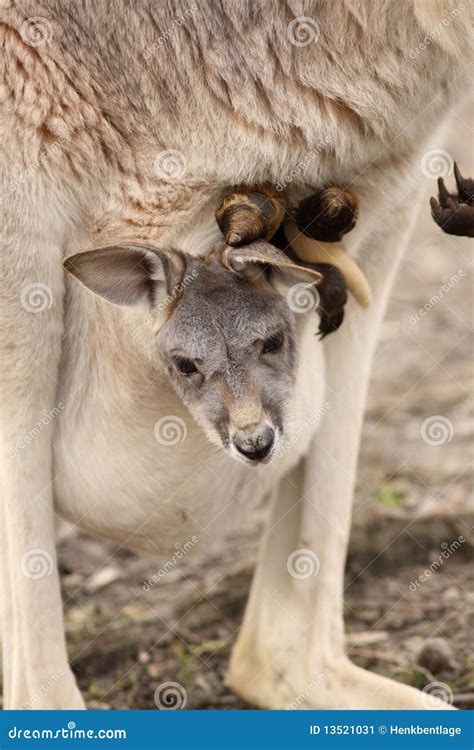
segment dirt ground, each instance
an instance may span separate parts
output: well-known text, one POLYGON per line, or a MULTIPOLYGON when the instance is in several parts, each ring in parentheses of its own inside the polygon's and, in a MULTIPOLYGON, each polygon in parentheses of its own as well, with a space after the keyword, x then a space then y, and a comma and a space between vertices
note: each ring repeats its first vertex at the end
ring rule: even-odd
MULTIPOLYGON (((472 416, 468 399, 472 391, 471 280, 469 273, 469 241, 443 235, 429 217, 428 195, 435 193, 436 181, 425 179, 426 194, 412 244, 397 281, 377 352, 364 428, 351 547, 346 576, 346 623, 348 648, 355 663, 421 688, 439 681, 458 707, 474 708, 474 633, 472 542, 473 509, 471 491, 472 416), (444 439, 434 432, 426 442, 420 436, 424 423, 434 417, 443 417, 441 428, 449 431, 444 439), (429 568, 458 538, 464 539, 433 573, 429 568), (422 317, 417 314, 447 282, 449 287, 422 317), (428 568, 425 582, 418 578, 428 568)), ((187 692, 186 708, 248 709, 224 684, 229 653, 241 621, 257 549, 256 534, 247 532, 229 541, 218 555, 197 566, 184 560, 167 573, 153 589, 145 592, 142 585, 161 565, 87 536, 74 536, 61 543, 60 558, 71 657, 89 708, 155 708, 154 695, 157 686, 169 681, 179 682, 187 692)), ((442 144, 471 175, 473 166, 469 159, 472 117, 467 110, 455 116, 453 137, 442 144)))

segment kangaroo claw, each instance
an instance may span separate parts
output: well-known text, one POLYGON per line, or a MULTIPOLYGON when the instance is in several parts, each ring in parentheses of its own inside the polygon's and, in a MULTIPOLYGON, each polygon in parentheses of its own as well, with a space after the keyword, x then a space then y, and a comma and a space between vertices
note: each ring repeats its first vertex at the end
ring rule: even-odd
POLYGON ((462 177, 458 164, 454 163, 454 172, 458 194, 449 193, 442 178, 438 178, 438 202, 433 196, 430 200, 431 213, 434 220, 443 231, 451 235, 474 237, 474 180, 462 177))
POLYGON ((459 196, 462 201, 463 202, 471 204, 474 202, 474 180, 469 178, 463 178, 461 174, 458 166, 456 162, 454 164, 454 173, 459 196))

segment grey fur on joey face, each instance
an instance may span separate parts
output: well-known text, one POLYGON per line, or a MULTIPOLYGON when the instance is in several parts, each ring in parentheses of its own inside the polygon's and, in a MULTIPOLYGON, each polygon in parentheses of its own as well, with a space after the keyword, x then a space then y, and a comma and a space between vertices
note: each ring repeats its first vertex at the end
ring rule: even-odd
POLYGON ((70 256, 64 263, 65 267, 91 291, 118 305, 147 305, 156 314, 160 324, 155 332, 157 353, 176 392, 212 441, 222 446, 236 458, 252 464, 269 462, 285 430, 285 411, 293 391, 297 364, 297 340, 294 316, 286 301, 288 289, 296 283, 316 284, 322 278, 318 272, 295 265, 280 250, 265 242, 259 241, 242 248, 218 247, 203 257, 196 257, 174 250, 166 250, 143 245, 112 246, 70 256))

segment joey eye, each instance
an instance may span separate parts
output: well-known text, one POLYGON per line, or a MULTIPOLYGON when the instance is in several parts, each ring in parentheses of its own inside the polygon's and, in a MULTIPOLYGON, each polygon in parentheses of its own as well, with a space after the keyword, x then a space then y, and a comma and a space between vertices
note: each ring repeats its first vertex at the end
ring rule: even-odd
POLYGON ((175 364, 179 372, 184 376, 189 376, 194 373, 199 372, 193 361, 182 357, 177 357, 175 360, 175 364))
POLYGON ((284 334, 281 332, 279 332, 274 334, 268 338, 263 342, 262 354, 271 353, 275 353, 281 350, 284 342, 284 334))

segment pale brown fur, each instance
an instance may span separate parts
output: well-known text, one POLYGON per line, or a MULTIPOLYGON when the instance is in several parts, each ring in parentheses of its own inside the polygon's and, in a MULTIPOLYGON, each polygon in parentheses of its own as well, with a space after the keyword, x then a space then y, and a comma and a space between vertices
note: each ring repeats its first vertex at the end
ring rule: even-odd
MULTIPOLYGON (((90 301, 86 292, 65 281, 61 262, 64 255, 111 243, 138 241, 205 254, 216 238, 213 213, 230 185, 285 182, 295 201, 326 185, 352 186, 360 200, 360 222, 347 241, 349 252, 356 254, 374 292, 373 304, 364 312, 350 306, 343 333, 330 337, 323 348, 303 326, 304 355, 294 396, 301 412, 318 411, 302 438, 283 456, 285 479, 276 487, 273 473, 262 474, 260 494, 272 492, 273 508, 245 618, 231 660, 229 682, 249 703, 282 709, 304 694, 304 708, 422 708, 421 693, 354 667, 344 654, 343 571, 350 526, 352 494, 365 396, 379 326, 402 251, 401 227, 408 226, 414 198, 405 184, 409 165, 417 165, 424 138, 464 89, 470 52, 467 10, 450 16, 448 25, 418 54, 419 44, 455 5, 449 0, 236 1, 169 2, 102 0, 3 0, 0 4, 1 187, 0 314, 0 460, 2 487, 2 620, 4 707, 21 708, 37 696, 36 708, 76 708, 84 705, 67 660, 54 538, 54 512, 123 541, 138 527, 136 542, 146 546, 143 521, 157 520, 156 535, 169 533, 184 521, 172 508, 155 520, 157 502, 174 495, 184 470, 210 449, 201 432, 171 453, 151 442, 154 409, 184 409, 162 379, 150 381, 150 392, 137 399, 133 385, 143 385, 143 374, 137 371, 141 319, 130 319, 105 302, 90 301), (70 412, 48 427, 18 456, 13 449, 57 402, 62 386, 69 395, 70 412), (320 557, 320 574, 297 582, 286 567, 295 550, 308 548, 320 557), (51 559, 50 574, 37 580, 22 575, 20 562, 32 547, 45 551, 51 559), (52 303, 36 316, 21 301, 26 288, 39 282, 50 290, 52 303), (318 23, 319 36, 303 46, 291 42, 291 24, 303 15, 318 23), (25 40, 25 22, 42 16, 48 39, 37 47, 25 40), (171 148, 181 167, 170 177, 156 169, 156 159, 171 148), (148 466, 146 472, 130 472, 114 490, 114 477, 132 457, 148 466), (320 672, 328 675, 323 687, 308 694, 307 685, 320 672), (330 408, 319 412, 324 380, 332 397, 330 408), (54 672, 63 675, 46 693, 40 689, 54 672), (129 355, 116 361, 111 341, 129 355), (89 478, 100 488, 98 501, 89 478), (278 545, 271 532, 278 526, 278 545)), ((194 475, 192 503, 222 498, 222 481, 202 470, 194 475)), ((237 469, 226 467, 236 489, 245 481, 237 469)))

